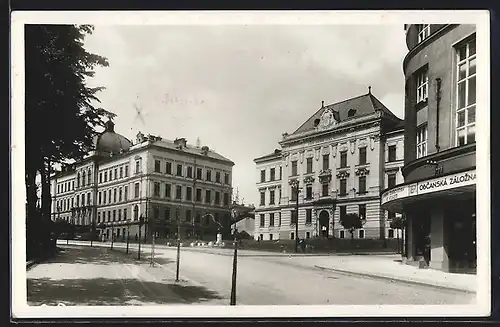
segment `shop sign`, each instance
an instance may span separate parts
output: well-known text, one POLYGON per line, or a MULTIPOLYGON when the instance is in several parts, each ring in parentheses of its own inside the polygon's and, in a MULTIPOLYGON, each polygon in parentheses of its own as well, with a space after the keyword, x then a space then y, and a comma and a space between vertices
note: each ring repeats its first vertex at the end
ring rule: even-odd
POLYGON ((403 185, 389 190, 382 194, 381 199, 381 204, 387 203, 387 202, 395 200, 399 198, 404 198, 409 196, 409 194, 408 189, 409 191, 408 185, 403 185))
POLYGON ((434 179, 418 183, 417 188, 417 194, 425 194, 459 187, 471 185, 475 185, 476 175, 475 169, 474 171, 470 171, 452 175, 434 179))

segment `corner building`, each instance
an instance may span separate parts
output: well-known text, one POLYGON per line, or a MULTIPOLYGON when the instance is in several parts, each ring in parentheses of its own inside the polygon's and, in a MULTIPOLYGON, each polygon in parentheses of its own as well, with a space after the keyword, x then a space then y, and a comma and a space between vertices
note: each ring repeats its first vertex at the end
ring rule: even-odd
POLYGON ((264 240, 288 239, 317 237, 326 238, 347 238, 351 235, 342 227, 339 221, 341 216, 353 212, 359 214, 365 221, 364 227, 356 231, 354 237, 378 239, 398 236, 388 225, 394 215, 380 208, 380 191, 390 185, 402 182, 403 150, 403 121, 397 117, 388 109, 369 91, 369 93, 327 106, 323 105, 292 134, 284 133, 280 143, 281 148, 267 155, 255 159, 257 171, 256 184, 260 197, 260 201, 255 210, 255 221, 254 238, 264 240), (299 182, 298 215, 296 210, 297 198, 290 184, 295 182, 299 182), (298 236, 294 227, 298 222, 298 236))
POLYGON ((383 192, 381 202, 384 209, 404 214, 407 220, 406 237, 406 250, 407 262, 411 264, 424 260, 432 268, 447 271, 474 271, 476 266, 476 155, 475 136, 476 114, 476 57, 475 26, 450 24, 424 25, 405 25, 406 41, 409 51, 402 63, 406 80, 405 91, 404 182, 383 192))
POLYGON ((121 241, 129 233, 132 240, 140 235, 149 238, 154 232, 157 238, 170 238, 177 236, 177 223, 180 222, 181 238, 214 239, 220 228, 218 222, 223 226, 221 232, 227 236, 230 232, 230 224, 229 211, 233 162, 206 147, 189 146, 183 137, 173 141, 165 140, 157 136, 138 134, 134 143, 114 131, 114 125, 111 121, 107 123, 105 131, 97 136, 94 142, 94 149, 87 158, 65 167, 52 177, 52 209, 53 219, 62 218, 84 230, 89 230, 92 222, 97 225, 101 240, 110 240, 112 235, 121 241), (139 227, 140 216, 144 218, 144 225, 139 227))

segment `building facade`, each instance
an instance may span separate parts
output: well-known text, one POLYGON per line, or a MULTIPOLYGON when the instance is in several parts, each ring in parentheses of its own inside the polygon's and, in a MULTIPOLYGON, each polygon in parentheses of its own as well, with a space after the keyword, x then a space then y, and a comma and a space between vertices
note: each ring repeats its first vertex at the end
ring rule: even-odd
POLYGON ((409 50, 403 62, 406 81, 405 90, 405 129, 404 182, 384 191, 381 202, 385 209, 404 214, 407 221, 407 259, 410 263, 424 260, 433 268, 448 271, 474 270, 476 263, 476 190, 475 181, 476 149, 475 145, 476 73, 476 59, 475 26, 450 24, 425 25, 405 25, 406 41, 409 50))
POLYGON ((273 153, 255 159, 257 170, 257 188, 260 195, 260 201, 255 210, 255 238, 266 240, 320 237, 350 237, 340 223, 340 217, 352 212, 357 213, 364 221, 363 228, 356 231, 355 238, 377 238, 395 237, 399 235, 390 229, 388 220, 394 217, 380 208, 380 192, 389 183, 395 184, 402 181, 403 149, 404 137, 402 120, 398 118, 373 95, 370 91, 366 94, 327 106, 323 106, 292 134, 283 133, 283 138, 279 143, 282 149, 276 149, 273 153), (292 184, 299 182, 299 197, 293 191, 292 184), (298 221, 298 236, 295 226, 298 221))
POLYGON ((222 224, 223 233, 230 235, 230 205, 233 162, 206 147, 194 147, 187 144, 186 140, 182 138, 170 141, 151 135, 145 136, 139 132, 135 144, 114 131, 114 123, 108 122, 105 131, 95 139, 95 150, 85 159, 68 166, 51 178, 52 187, 53 219, 62 218, 78 226, 90 226, 95 223, 102 239, 109 239, 114 234, 117 239, 124 239, 126 234, 137 239, 140 234, 148 237, 153 233, 160 238, 169 238, 177 235, 177 224, 180 224, 180 235, 184 238, 214 239, 222 224), (141 218, 144 223, 139 231, 141 218))

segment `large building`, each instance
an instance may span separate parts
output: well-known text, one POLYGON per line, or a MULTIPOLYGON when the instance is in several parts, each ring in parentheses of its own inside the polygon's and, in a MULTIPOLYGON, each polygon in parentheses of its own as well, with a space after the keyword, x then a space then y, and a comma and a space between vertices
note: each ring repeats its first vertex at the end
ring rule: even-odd
POLYGON ((476 172, 475 119, 476 99, 476 57, 475 26, 447 24, 425 25, 405 25, 406 41, 409 50, 403 62, 404 73, 406 78, 405 129, 404 182, 385 191, 382 196, 382 205, 385 209, 405 214, 407 222, 407 262, 418 262, 424 260, 433 268, 448 271, 474 270, 476 263, 476 172))
POLYGON ((230 234, 230 207, 233 162, 206 147, 190 146, 183 137, 172 142, 153 135, 144 136, 141 132, 134 143, 114 131, 114 124, 109 121, 104 132, 97 136, 94 143, 95 149, 86 159, 67 166, 52 177, 52 207, 53 219, 62 218, 73 224, 90 228, 92 221, 97 225, 102 239, 110 239, 112 233, 119 239, 123 239, 127 232, 133 238, 139 237, 139 223, 142 216, 144 223, 140 235, 151 236, 154 230, 156 237, 164 238, 174 237, 177 232, 177 221, 180 220, 181 238, 215 239, 218 228, 216 221, 223 225, 225 234, 230 234))
POLYGON ((355 238, 375 238, 398 237, 397 233, 389 229, 389 222, 394 215, 383 210, 380 206, 380 192, 389 185, 394 185, 403 181, 401 170, 403 163, 403 121, 397 117, 374 96, 370 90, 367 94, 326 106, 322 105, 304 124, 291 134, 283 133, 283 138, 279 143, 282 149, 277 149, 272 153, 255 159, 257 171, 257 188, 260 195, 260 201, 255 210, 255 238, 264 240, 287 239, 296 239, 295 224, 298 220, 298 238, 325 237, 350 237, 339 222, 340 217, 348 213, 355 212, 365 221, 363 228, 356 231, 355 238), (297 201, 296 193, 292 191, 292 183, 299 183, 298 216, 296 210, 297 201))

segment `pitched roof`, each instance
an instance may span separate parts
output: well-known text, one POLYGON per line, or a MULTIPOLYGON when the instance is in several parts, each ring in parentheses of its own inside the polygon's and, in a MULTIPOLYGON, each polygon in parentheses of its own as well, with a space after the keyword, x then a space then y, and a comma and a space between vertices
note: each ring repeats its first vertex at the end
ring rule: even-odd
MULTIPOLYGON (((178 149, 176 144, 170 140, 162 139, 154 142, 154 144, 161 147, 184 152, 200 156, 205 156, 201 148, 195 147, 188 144, 180 150, 178 149)), ((214 151, 209 149, 207 152, 206 157, 218 160, 225 161, 234 165, 234 162, 227 158, 214 151)))
POLYGON ((309 131, 314 130, 315 126, 315 120, 320 118, 324 111, 331 108, 336 113, 335 118, 342 121, 374 113, 379 110, 383 112, 387 115, 395 119, 400 120, 388 109, 370 92, 369 93, 322 107, 317 111, 304 123, 296 130, 291 134, 298 134, 309 131), (355 114, 349 117, 348 114, 351 109, 355 110, 355 114))
POLYGON ((268 154, 265 155, 254 159, 254 161, 259 161, 269 159, 280 158, 282 152, 283 151, 279 149, 275 149, 272 153, 268 154))

